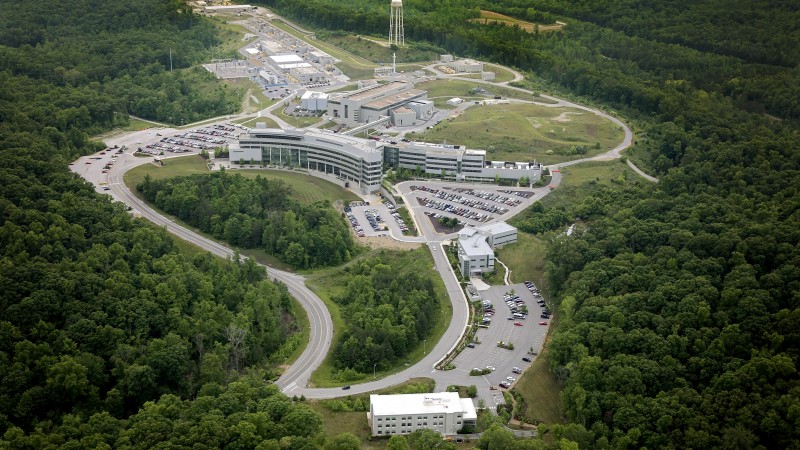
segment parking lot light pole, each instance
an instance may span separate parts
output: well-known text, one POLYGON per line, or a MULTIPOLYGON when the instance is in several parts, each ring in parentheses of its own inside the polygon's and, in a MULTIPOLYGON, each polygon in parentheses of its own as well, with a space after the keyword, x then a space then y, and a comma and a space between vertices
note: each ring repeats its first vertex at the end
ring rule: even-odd
POLYGON ((376 378, 376 362, 373 366, 373 380, 377 379, 376 378))
POLYGON ((423 350, 424 348, 424 354, 427 354, 426 349, 426 344, 427 340, 425 338, 424 340, 424 345, 423 350))

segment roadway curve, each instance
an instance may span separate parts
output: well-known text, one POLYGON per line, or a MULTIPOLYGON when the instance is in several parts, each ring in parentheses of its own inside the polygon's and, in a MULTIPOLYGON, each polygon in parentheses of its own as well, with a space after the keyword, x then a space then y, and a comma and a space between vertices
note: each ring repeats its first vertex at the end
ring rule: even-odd
MULTIPOLYGON (((426 356, 415 365, 395 374, 374 381, 351 386, 350 394, 366 393, 392 386, 418 376, 435 377, 435 365, 456 347, 468 323, 468 302, 441 246, 441 242, 454 236, 437 234, 428 221, 417 216, 414 206, 410 211, 423 237, 416 238, 393 236, 396 240, 424 242, 430 247, 434 261, 434 269, 442 276, 452 308, 453 314, 450 325, 438 342, 426 352, 426 356)), ((288 395, 303 395, 307 398, 330 398, 342 396, 341 388, 307 388, 312 373, 319 367, 330 351, 333 329, 331 317, 322 300, 306 287, 303 276, 267 267, 269 277, 285 284, 291 294, 307 312, 310 324, 309 343, 301 355, 275 383, 288 395)), ((90 156, 80 158, 72 167, 73 171, 89 180, 102 193, 100 182, 107 182, 113 197, 131 207, 133 213, 149 220, 178 237, 223 258, 234 258, 235 251, 224 245, 207 238, 174 222, 136 197, 123 182, 123 175, 134 167, 150 162, 150 158, 139 158, 123 153, 108 174, 100 174, 99 164, 85 165, 90 156)), ((561 175, 557 168, 594 160, 600 161, 619 158, 621 151, 630 146, 632 139, 631 130, 621 121, 600 111, 553 97, 546 97, 558 102, 557 106, 568 106, 586 110, 604 117, 621 126, 625 132, 625 138, 618 146, 606 153, 592 157, 551 165, 553 178, 549 187, 533 189, 535 195, 523 203, 525 207, 545 196, 561 183, 561 175)), ((108 138, 108 144, 135 148, 144 141, 154 141, 153 132, 144 130, 108 138)), ((409 205, 413 205, 409 194, 411 182, 398 184, 399 190, 409 205)), ((525 208, 515 208, 497 219, 505 220, 525 208)), ((185 131, 168 128, 160 131, 166 136, 185 131)), ((220 119, 220 123, 241 115, 220 119)), ((271 115, 269 110, 262 111, 261 115, 271 115)), ((288 124, 279 122, 283 127, 290 128, 288 124)), ((271 108, 279 107, 283 102, 279 102, 271 108)), ((526 90, 508 86, 521 91, 526 90)))

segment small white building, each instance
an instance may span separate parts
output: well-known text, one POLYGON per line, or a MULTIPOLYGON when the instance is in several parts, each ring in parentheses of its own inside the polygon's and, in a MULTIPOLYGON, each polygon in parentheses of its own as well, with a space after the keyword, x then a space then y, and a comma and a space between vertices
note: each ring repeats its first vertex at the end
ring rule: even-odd
POLYGON ((458 254, 461 273, 465 278, 475 273, 492 272, 495 267, 495 260, 494 249, 517 241, 517 229, 504 222, 482 225, 474 227, 465 227, 459 232, 458 247, 458 254))
POLYGON ((452 54, 444 54, 440 56, 440 60, 445 63, 451 62, 455 59, 454 58, 452 54))
POLYGON ((326 78, 325 73, 315 68, 307 63, 304 66, 291 68, 289 72, 298 82, 303 84, 324 82, 326 78))
POLYGON ((470 59, 461 59, 453 61, 447 63, 447 66, 453 70, 458 73, 478 73, 483 71, 483 63, 470 59))
POLYGON ((448 99, 446 103, 451 106, 456 106, 462 103, 463 103, 464 100, 461 98, 455 97, 455 98, 448 99))
POLYGON ((314 111, 327 110, 327 103, 329 96, 327 93, 310 91, 306 91, 301 97, 301 108, 310 111, 314 111))
POLYGON ((442 392, 437 393, 386 395, 371 395, 368 418, 373 436, 402 435, 409 434, 420 429, 430 429, 445 435, 454 435, 466 425, 476 425, 477 415, 472 399, 467 398, 461 399, 456 392, 442 392))
POLYGON ((486 72, 481 72, 481 79, 485 81, 490 81, 495 80, 496 76, 495 72, 485 71, 486 72))
POLYGON ((308 53, 308 55, 310 60, 318 64, 322 65, 326 65, 335 63, 335 58, 324 52, 320 51, 312 51, 308 53))

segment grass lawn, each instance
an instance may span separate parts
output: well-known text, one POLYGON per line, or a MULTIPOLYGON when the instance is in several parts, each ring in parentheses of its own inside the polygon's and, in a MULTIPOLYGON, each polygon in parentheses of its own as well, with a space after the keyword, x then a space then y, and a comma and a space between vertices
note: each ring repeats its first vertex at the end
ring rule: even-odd
POLYGON ((526 415, 528 422, 561 423, 560 402, 560 386, 555 377, 549 370, 550 362, 549 354, 546 345, 515 386, 515 390, 523 394, 527 408, 526 415))
MULTIPOLYGON (((368 251, 346 264, 337 267, 318 270, 308 275, 306 285, 316 293, 325 303, 331 315, 334 328, 332 348, 335 347, 345 325, 339 306, 330 299, 345 292, 346 287, 340 284, 341 273, 346 270, 348 266, 361 259, 378 254, 384 254, 400 267, 408 267, 431 268, 425 272, 431 277, 441 306, 439 316, 434 319, 436 324, 432 328, 432 333, 427 339, 428 343, 419 346, 406 356, 406 363, 401 363, 392 369, 376 373, 378 378, 405 370, 406 365, 413 365, 425 356, 424 350, 433 348, 446 330, 452 318, 452 306, 446 292, 443 281, 433 269, 434 265, 432 257, 427 248, 424 247, 409 251, 395 251, 383 249, 379 249, 368 251)), ((366 374, 362 379, 343 383, 333 380, 335 372, 333 356, 329 354, 321 365, 313 374, 311 378, 311 384, 315 387, 331 387, 372 381, 372 374, 366 374)))
POLYGON ((432 130, 415 134, 415 139, 431 142, 444 142, 464 145, 468 148, 487 150, 488 159, 512 161, 530 161, 537 160, 549 164, 577 159, 602 153, 616 146, 624 137, 622 129, 608 120, 586 111, 573 108, 555 108, 531 104, 473 105, 457 118, 443 122, 432 130), (573 154, 572 146, 583 146, 588 149, 585 154, 573 154))
POLYGON ((266 108, 274 104, 276 100, 271 99, 263 94, 263 90, 258 84, 247 78, 224 80, 225 83, 233 87, 240 88, 244 92, 242 104, 242 113, 253 113, 266 108))
POLYGON ((155 123, 136 118, 129 117, 129 124, 123 129, 126 131, 138 131, 146 129, 153 127, 158 127, 159 125, 155 123))
POLYGON ((232 123, 241 124, 250 127, 255 127, 256 123, 261 122, 265 123, 267 128, 279 128, 278 124, 274 120, 270 118, 261 116, 262 117, 255 116, 233 120, 232 123))
POLYGON ((322 41, 341 49, 364 60, 378 64, 391 65, 393 53, 396 53, 398 66, 402 64, 416 62, 431 62, 439 56, 435 52, 418 50, 413 43, 409 43, 404 47, 399 48, 395 51, 392 50, 386 38, 351 34, 343 34, 328 35, 325 33, 319 33, 317 41, 322 41))
POLYGON ((358 201, 362 199, 350 191, 327 180, 309 175, 303 172, 287 170, 253 169, 235 169, 232 173, 238 173, 249 178, 254 178, 260 176, 265 178, 281 180, 291 187, 292 191, 292 197, 303 203, 313 203, 317 201, 328 201, 332 203, 337 200, 348 201, 358 201))
POLYGON ((493 81, 497 83, 513 81, 515 75, 509 70, 501 66, 493 64, 485 63, 484 66, 484 71, 491 72, 495 72, 495 78, 493 81))
MULTIPOLYGON (((546 243, 541 237, 522 232, 518 232, 517 242, 513 244, 507 245, 500 249, 496 250, 496 256, 508 266, 511 271, 510 278, 510 283, 519 283, 523 281, 532 281, 541 288, 546 287, 541 285, 543 277, 546 252, 546 243)), ((499 271, 503 271, 501 265, 499 271)))
POLYGON ((631 169, 621 160, 598 162, 588 162, 565 167, 561 169, 562 177, 562 182, 560 186, 541 200, 545 207, 569 206, 579 203, 590 194, 602 187, 606 187, 619 190, 638 185, 645 186, 649 184, 631 169))
POLYGON ((284 112, 285 107, 281 106, 273 110, 272 114, 283 120, 289 124, 298 128, 305 128, 320 122, 324 120, 321 116, 299 117, 286 115, 284 112))
POLYGON ((497 86, 493 86, 481 83, 464 80, 450 79, 443 79, 420 83, 414 88, 428 91, 428 98, 446 97, 444 100, 454 97, 458 97, 468 100, 484 100, 488 98, 483 95, 476 95, 470 92, 474 88, 479 87, 488 91, 492 96, 496 95, 505 98, 516 98, 526 100, 533 100, 532 95, 503 87, 497 86))

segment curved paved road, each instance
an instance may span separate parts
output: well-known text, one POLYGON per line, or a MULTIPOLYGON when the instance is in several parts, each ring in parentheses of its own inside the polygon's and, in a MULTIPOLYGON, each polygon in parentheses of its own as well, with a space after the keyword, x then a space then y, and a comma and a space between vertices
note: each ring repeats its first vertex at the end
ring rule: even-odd
MULTIPOLYGON (((410 212, 422 236, 417 238, 392 236, 398 240, 428 243, 435 263, 434 269, 441 275, 451 302, 453 316, 450 325, 440 340, 428 348, 427 355, 416 364, 398 373, 375 381, 352 386, 349 394, 365 393, 395 385, 414 377, 422 376, 433 377, 434 366, 456 346, 466 328, 468 317, 467 301, 440 243, 455 236, 436 234, 428 220, 418 220, 416 208, 412 206, 410 212)), ((276 383, 287 395, 304 395, 308 398, 329 398, 342 396, 341 389, 332 388, 324 389, 307 387, 311 375, 329 353, 332 337, 332 321, 324 303, 305 286, 303 277, 268 267, 268 273, 270 277, 286 284, 292 296, 296 298, 307 312, 310 323, 310 337, 308 345, 302 354, 287 370, 276 383)), ((107 181, 113 198, 129 205, 135 212, 179 237, 219 256, 229 258, 236 254, 232 249, 175 223, 137 198, 123 183, 124 173, 134 167, 149 162, 150 158, 136 158, 129 154, 119 156, 116 164, 107 175, 99 173, 99 164, 84 165, 88 157, 82 157, 72 169, 91 181, 100 189, 100 181, 107 181)), ((593 157, 552 165, 556 168, 593 160, 607 160, 618 158, 621 151, 631 145, 632 134, 629 128, 616 118, 594 109, 551 97, 546 97, 560 103, 546 106, 568 106, 585 110, 598 114, 623 127, 626 137, 617 147, 606 153, 593 157)), ((133 149, 145 140, 154 140, 150 131, 145 130, 109 139, 109 145, 124 145, 133 149)), ((508 212, 496 220, 505 220, 549 193, 550 187, 532 189, 535 194, 520 207, 508 212)), ((398 189, 405 198, 409 193, 412 182, 398 184, 398 189)), ((555 170, 550 186, 560 185, 561 173, 555 170)), ((283 103, 279 102, 260 114, 271 117, 270 111, 283 103)), ((167 136, 184 130, 166 129, 160 131, 167 136)), ((292 126, 278 119, 280 125, 287 128, 292 126)), ((412 205, 410 198, 406 198, 407 205, 412 205)), ((425 184, 438 184, 427 180, 425 184)))

